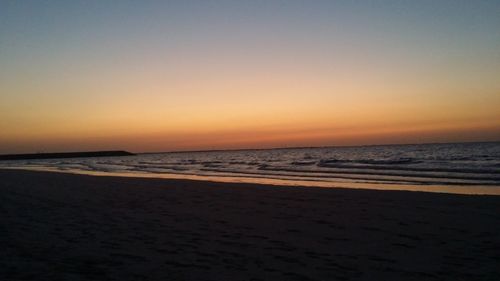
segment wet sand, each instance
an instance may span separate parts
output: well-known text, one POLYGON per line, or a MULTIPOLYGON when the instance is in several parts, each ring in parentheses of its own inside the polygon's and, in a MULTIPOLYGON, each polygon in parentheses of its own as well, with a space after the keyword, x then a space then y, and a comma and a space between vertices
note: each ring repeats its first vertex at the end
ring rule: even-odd
POLYGON ((500 280, 500 196, 473 196, 416 192, 288 187, 181 180, 105 177, 29 171, 0 170, 0 280, 500 280))

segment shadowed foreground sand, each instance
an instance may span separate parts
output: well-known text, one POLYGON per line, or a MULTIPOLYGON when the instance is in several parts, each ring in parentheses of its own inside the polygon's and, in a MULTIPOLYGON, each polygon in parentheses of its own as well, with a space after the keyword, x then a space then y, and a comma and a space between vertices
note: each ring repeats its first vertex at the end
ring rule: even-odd
POLYGON ((500 196, 469 196, 410 192, 286 187, 173 180, 103 177, 7 170, 0 170, 0 280, 496 280, 500 280, 500 196))

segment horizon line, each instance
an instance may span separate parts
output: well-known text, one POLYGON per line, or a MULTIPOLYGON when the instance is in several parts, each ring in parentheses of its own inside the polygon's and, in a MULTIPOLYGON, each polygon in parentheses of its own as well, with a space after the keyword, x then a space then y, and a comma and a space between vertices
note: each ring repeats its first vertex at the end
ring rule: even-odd
POLYGON ((246 151, 269 150, 273 150, 296 149, 303 149, 326 148, 338 148, 361 147, 388 146, 407 145, 424 145, 447 144, 458 144, 481 143, 495 143, 500 142, 500 138, 499 140, 487 141, 474 141, 452 142, 434 142, 412 143, 398 143, 376 144, 354 145, 337 145, 315 146, 299 146, 281 147, 259 148, 246 148, 224 149, 217 149, 195 150, 178 150, 155 152, 131 152, 137 154, 154 154, 177 153, 183 153, 206 152, 212 152, 235 151, 246 151))

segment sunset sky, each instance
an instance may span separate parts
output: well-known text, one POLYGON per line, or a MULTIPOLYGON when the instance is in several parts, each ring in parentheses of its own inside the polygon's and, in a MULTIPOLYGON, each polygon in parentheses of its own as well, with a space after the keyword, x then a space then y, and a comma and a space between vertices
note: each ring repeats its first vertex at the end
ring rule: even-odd
POLYGON ((500 1, 257 1, 7 1, 0 1, 0 153, 22 153, 62 151, 123 149, 135 152, 185 150, 405 143, 477 141, 500 140, 500 1))

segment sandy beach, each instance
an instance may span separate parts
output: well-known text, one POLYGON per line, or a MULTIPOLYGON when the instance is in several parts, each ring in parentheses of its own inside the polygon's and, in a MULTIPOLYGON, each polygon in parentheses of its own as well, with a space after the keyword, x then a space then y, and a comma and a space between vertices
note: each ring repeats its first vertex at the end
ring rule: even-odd
POLYGON ((289 187, 179 180, 103 177, 0 169, 0 280, 500 280, 500 197, 441 194, 417 192, 289 187))

